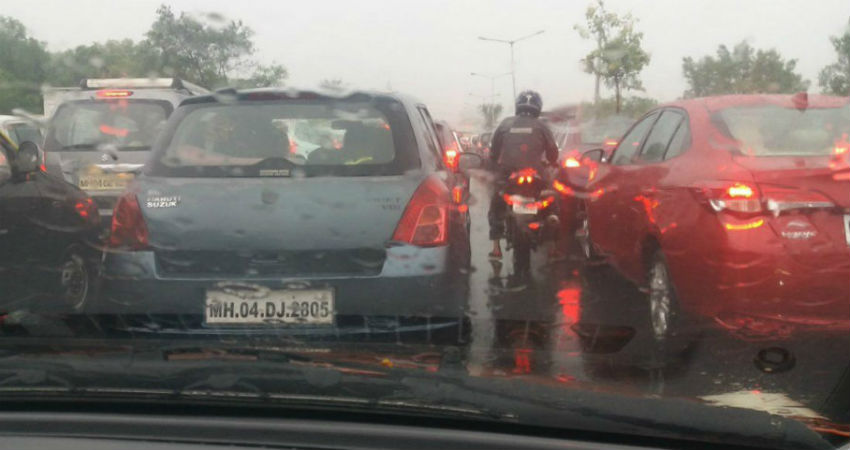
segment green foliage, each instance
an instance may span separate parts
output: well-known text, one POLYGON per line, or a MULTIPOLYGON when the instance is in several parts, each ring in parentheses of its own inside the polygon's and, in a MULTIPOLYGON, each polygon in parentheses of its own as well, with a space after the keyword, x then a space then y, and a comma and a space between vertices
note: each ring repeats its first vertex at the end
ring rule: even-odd
POLYGON ((809 82, 803 79, 801 75, 795 72, 796 66, 796 59, 785 60, 775 49, 767 50, 755 49, 743 40, 730 51, 725 45, 719 45, 716 56, 706 56, 697 61, 690 57, 683 58, 683 73, 689 87, 684 93, 685 97, 696 97, 729 94, 774 93, 793 93, 807 90, 809 82))
POLYGON ((45 84, 56 86, 77 86, 82 78, 142 77, 154 76, 179 77, 208 88, 214 88, 231 85, 238 88, 282 86, 288 75, 287 70, 280 64, 262 65, 251 59, 254 52, 253 31, 240 21, 229 20, 219 15, 207 15, 203 21, 183 13, 175 14, 168 6, 161 6, 157 11, 157 16, 143 40, 137 42, 130 39, 94 43, 51 54, 46 49, 44 44, 29 36, 25 27, 14 18, 0 16, 0 113, 10 113, 13 108, 23 108, 32 112, 40 112, 42 108, 40 89, 45 84))
POLYGON ((145 41, 137 43, 129 39, 123 40, 111 40, 104 43, 97 43, 79 46, 73 49, 51 55, 51 59, 48 70, 48 78, 51 84, 57 86, 75 86, 84 78, 145 77, 151 75, 155 75, 158 68, 158 56, 152 47, 145 41))
POLYGON ((13 108, 23 108, 36 113, 41 110, 40 86, 45 81, 46 75, 45 68, 50 57, 43 43, 28 35, 27 31, 23 24, 13 18, 0 16, 0 60, 2 64, 0 68, 0 113, 9 114, 13 108))
POLYGON ((637 119, 650 110, 659 104, 657 100, 650 98, 633 96, 622 98, 620 112, 617 112, 616 98, 605 98, 596 103, 588 102, 583 102, 581 105, 583 119, 594 118, 603 118, 618 114, 637 119))
POLYGON ((606 10, 602 0, 597 0, 597 4, 589 6, 585 14, 586 26, 575 25, 575 28, 584 39, 593 39, 597 46, 581 60, 584 72, 596 75, 595 103, 600 101, 599 88, 600 80, 615 91, 615 108, 619 113, 621 106, 622 90, 644 90, 638 75, 650 61, 650 56, 642 47, 643 34, 635 29, 636 20, 630 14, 619 16, 606 10))
POLYGON ((850 95, 850 19, 848 19, 848 23, 843 34, 838 36, 832 36, 830 40, 837 54, 838 58, 837 62, 824 67, 819 74, 819 84, 824 93, 835 95, 847 96, 850 95))

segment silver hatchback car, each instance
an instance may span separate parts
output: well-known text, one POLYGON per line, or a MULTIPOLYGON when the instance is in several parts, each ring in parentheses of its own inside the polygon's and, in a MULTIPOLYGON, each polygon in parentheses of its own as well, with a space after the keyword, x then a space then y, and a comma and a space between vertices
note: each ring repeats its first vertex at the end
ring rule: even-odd
POLYGON ((151 147, 171 113, 183 99, 209 91, 179 79, 166 78, 148 79, 126 79, 83 79, 79 89, 62 89, 60 103, 50 118, 43 146, 46 171, 61 177, 85 191, 93 198, 103 219, 108 220, 118 196, 138 173, 149 155, 151 147))
POLYGON ((108 248, 104 255, 102 296, 88 311, 108 316, 119 316, 136 331, 175 329, 193 333, 303 333, 336 336, 379 329, 393 335, 406 330, 427 333, 449 326, 458 337, 465 320, 470 245, 465 212, 449 198, 457 178, 445 168, 433 122, 424 105, 400 95, 358 93, 339 98, 307 92, 258 90, 233 93, 233 99, 223 103, 215 96, 200 96, 184 101, 171 117, 142 175, 131 183, 115 208, 108 248), (311 127, 315 136, 330 135, 342 137, 339 148, 316 137, 308 152, 294 149, 290 135, 292 122, 311 127))

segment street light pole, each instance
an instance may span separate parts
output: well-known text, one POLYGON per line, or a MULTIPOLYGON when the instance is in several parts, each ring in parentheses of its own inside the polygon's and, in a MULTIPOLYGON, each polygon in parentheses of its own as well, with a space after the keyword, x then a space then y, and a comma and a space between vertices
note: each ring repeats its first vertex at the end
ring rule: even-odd
POLYGON ((484 37, 479 36, 479 40, 481 40, 508 44, 510 48, 510 64, 512 80, 513 96, 515 100, 517 95, 516 90, 515 65, 514 54, 514 44, 521 41, 525 40, 543 33, 546 30, 540 30, 536 32, 513 40, 508 40, 484 37))
POLYGON ((494 75, 485 74, 473 72, 469 74, 472 76, 477 76, 489 79, 491 83, 491 103, 495 103, 496 94, 495 85, 495 80, 503 76, 512 74, 511 72, 494 75))

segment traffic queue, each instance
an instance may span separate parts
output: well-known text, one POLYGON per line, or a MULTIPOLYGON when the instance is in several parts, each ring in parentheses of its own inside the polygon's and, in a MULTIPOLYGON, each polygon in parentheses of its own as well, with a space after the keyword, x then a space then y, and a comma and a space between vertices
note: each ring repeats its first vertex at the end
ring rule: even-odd
MULTIPOLYGON (((0 132, 0 282, 4 301, 19 302, 34 298, 26 286, 52 293, 44 308, 122 318, 106 327, 161 330, 164 321, 190 331, 280 333, 282 329, 314 334, 332 324, 335 334, 355 333, 364 326, 413 331, 445 330, 450 339, 466 340, 472 221, 469 210, 471 173, 494 164, 502 140, 489 130, 477 136, 457 132, 447 122, 434 120, 425 104, 406 95, 362 91, 337 97, 319 92, 269 89, 213 92, 179 79, 86 79, 51 111, 43 138, 0 132)), ((609 265, 646 292, 647 312, 641 332, 672 350, 705 322, 738 335, 789 335, 799 329, 828 333, 850 331, 850 109, 846 98, 801 94, 791 95, 734 95, 683 100, 655 107, 636 121, 621 117, 582 118, 573 110, 552 112, 567 119, 549 125, 560 154, 555 167, 524 168, 511 173, 495 194, 508 207, 503 228, 517 276, 530 270, 530 253, 549 244, 579 256, 587 268, 609 265)))

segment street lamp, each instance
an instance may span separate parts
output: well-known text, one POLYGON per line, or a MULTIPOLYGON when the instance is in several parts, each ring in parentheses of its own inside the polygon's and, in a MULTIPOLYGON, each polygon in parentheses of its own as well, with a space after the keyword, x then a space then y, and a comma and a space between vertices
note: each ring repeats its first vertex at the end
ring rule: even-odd
POLYGON ((495 103, 495 96, 496 98, 495 89, 495 80, 503 76, 509 75, 512 73, 510 72, 494 75, 490 75, 473 72, 469 75, 473 76, 477 76, 489 79, 491 82, 491 103, 495 103))
POLYGON ((512 77, 513 93, 514 100, 517 96, 516 89, 515 70, 514 57, 514 44, 523 40, 542 34, 546 30, 540 30, 536 32, 519 38, 511 40, 495 39, 497 38, 480 37, 477 39, 481 40, 501 43, 510 45, 511 65, 511 69, 510 73, 512 77))

